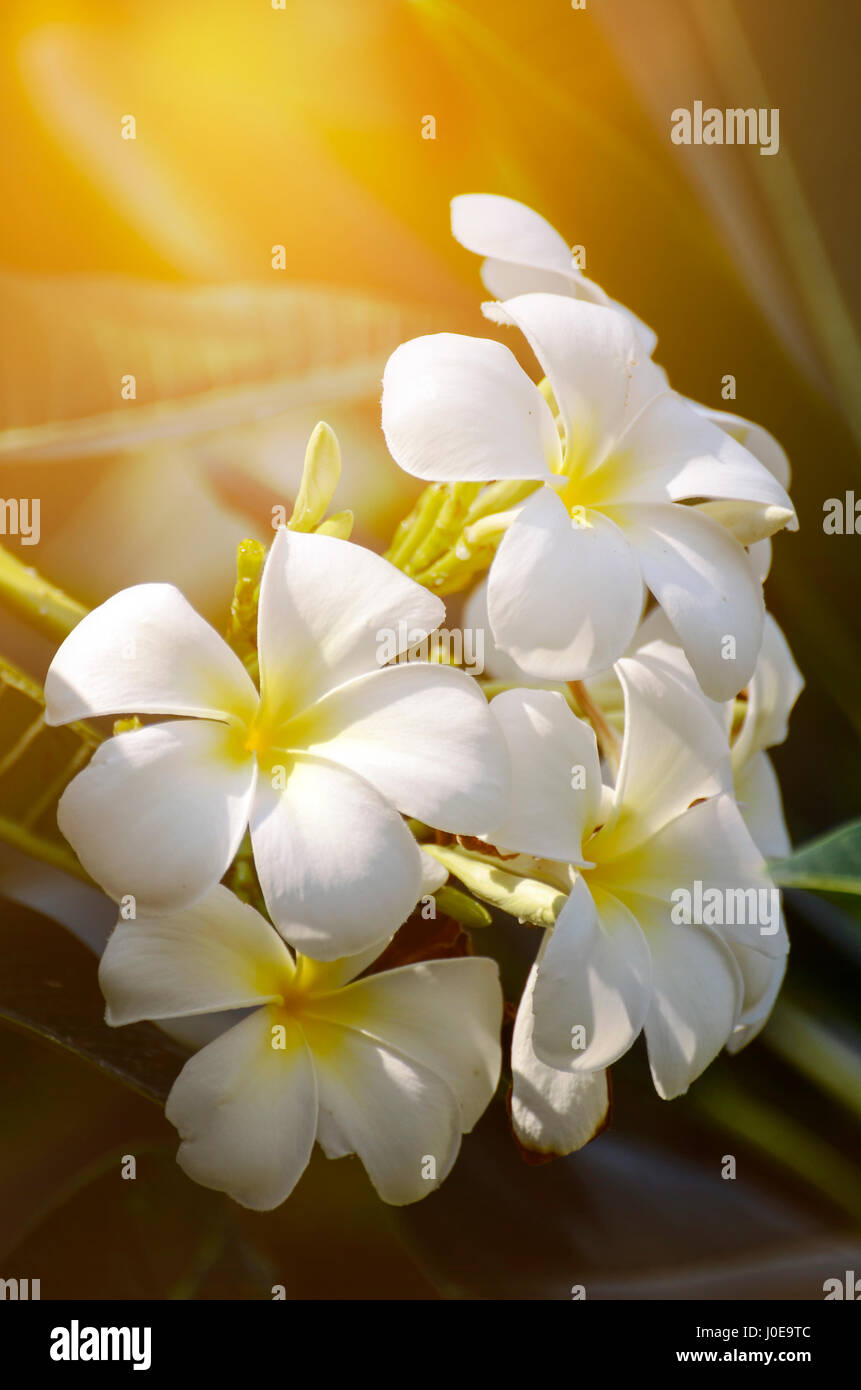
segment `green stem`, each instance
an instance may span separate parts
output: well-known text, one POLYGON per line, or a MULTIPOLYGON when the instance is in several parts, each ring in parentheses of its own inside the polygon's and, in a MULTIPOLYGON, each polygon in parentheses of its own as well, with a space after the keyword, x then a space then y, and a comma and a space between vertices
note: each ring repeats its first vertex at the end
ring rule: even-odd
POLYGON ((55 641, 63 641, 89 610, 38 574, 36 570, 25 565, 7 551, 0 547, 0 600, 37 630, 55 641))

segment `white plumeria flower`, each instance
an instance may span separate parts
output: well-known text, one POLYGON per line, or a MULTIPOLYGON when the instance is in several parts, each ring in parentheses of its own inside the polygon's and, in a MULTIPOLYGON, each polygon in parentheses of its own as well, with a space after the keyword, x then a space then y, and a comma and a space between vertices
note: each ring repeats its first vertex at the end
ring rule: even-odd
MULTIPOLYGON (((741 725, 733 729, 734 700, 723 704, 703 699, 727 739, 732 735, 730 750, 735 796, 747 829, 766 860, 783 858, 792 851, 778 780, 766 749, 786 740, 789 716, 804 684, 785 637, 771 614, 766 612, 762 644, 753 676, 748 684, 741 725)), ((746 986, 745 1023, 737 1025, 725 1047, 735 1053, 760 1033, 770 1015, 785 976, 787 959, 785 954, 773 957, 742 950, 739 955, 746 986)), ((698 691, 697 681, 668 621, 658 608, 643 621, 630 647, 632 657, 647 647, 650 661, 666 664, 698 691)), ((485 633, 485 674, 509 682, 522 682, 525 674, 494 645, 487 621, 486 582, 477 585, 465 603, 463 625, 485 633)), ((571 1105, 564 1104, 565 1087, 555 1075, 548 1082, 559 1106, 558 1122, 583 1127, 595 1124, 602 1093, 600 1083, 584 1094, 581 1079, 570 1078, 571 1105)), ((615 668, 587 681, 588 692, 603 714, 614 713, 623 705, 622 689, 615 668)), ((514 1047, 521 1041, 521 1068, 541 1068, 537 1058, 530 1058, 524 1010, 519 1015, 514 1047)), ((544 1092, 533 1087, 532 1096, 539 1102, 544 1092)), ((780 936, 787 945, 782 910, 780 936)), ((563 1128, 547 1146, 552 1152, 563 1128)), ((582 1143, 592 1135, 578 1128, 582 1143)))
MULTIPOLYGON (((625 694, 626 720, 619 777, 615 789, 603 787, 593 731, 574 716, 560 693, 514 690, 496 696, 491 706, 507 738, 514 766, 513 814, 490 836, 494 845, 534 856, 531 874, 566 897, 539 951, 524 1001, 534 1016, 520 1030, 543 1066, 575 1076, 598 1073, 622 1056, 644 1029, 655 1088, 664 1099, 682 1094, 710 1063, 758 1002, 759 982, 745 976, 751 957, 782 958, 787 948, 785 934, 770 921, 728 925, 680 924, 672 919, 673 893, 680 889, 773 892, 773 885, 731 794, 732 778, 726 737, 700 694, 646 650, 636 659, 624 658, 617 667, 625 694), (574 1028, 583 1028, 585 1047, 572 1042, 574 1028)), ((521 1091, 536 1087, 534 1074, 523 1081, 521 1091)))
MULTIPOLYGON (((519 202, 499 195, 467 194, 451 200, 451 224, 454 237, 469 250, 487 258, 481 268, 481 278, 494 298, 501 301, 528 293, 544 291, 561 294, 616 309, 629 317, 645 355, 651 358, 657 343, 657 335, 625 306, 611 299, 599 286, 584 275, 562 236, 540 215, 519 202)), ((762 462, 787 490, 790 484, 790 470, 787 456, 777 440, 764 428, 733 413, 719 410, 688 400, 689 405, 731 435, 762 462)), ((669 385, 664 370, 655 365, 656 387, 669 385)))
POLYGON ((791 502, 782 486, 754 456, 673 393, 659 387, 629 320, 611 309, 543 292, 486 307, 487 314, 523 330, 548 380, 559 411, 558 425, 544 396, 505 346, 492 341, 445 334, 415 339, 399 347, 386 365, 383 396, 383 426, 392 456, 407 472, 429 481, 533 480, 541 484, 510 521, 490 569, 488 596, 489 616, 496 642, 530 675, 553 680, 583 679, 607 668, 628 648, 642 615, 645 584, 665 610, 706 693, 727 700, 750 679, 761 643, 764 609, 761 586, 736 531, 749 543, 795 521, 791 502))
MULTIPOLYGON (((771 614, 766 612, 761 649, 751 678, 746 686, 740 722, 735 701, 710 704, 730 742, 735 794, 750 832, 765 858, 782 858, 790 853, 791 846, 775 771, 766 750, 783 743, 787 739, 789 718, 805 684, 782 629, 771 614)), ((684 678, 695 685, 695 677, 681 649, 675 643, 675 634, 657 609, 643 621, 632 646, 632 655, 647 646, 653 651, 660 648, 661 656, 684 678)))
POLYGON ((267 909, 280 932, 305 953, 325 960, 348 955, 388 938, 409 914, 422 888, 423 858, 401 814, 458 833, 481 833, 498 817, 507 797, 508 762, 486 702, 476 683, 462 671, 435 664, 413 662, 379 668, 377 658, 381 632, 404 648, 436 628, 444 618, 444 604, 380 557, 347 541, 280 529, 276 536, 262 578, 257 616, 261 694, 236 655, 172 585, 145 584, 120 592, 83 619, 54 657, 46 682, 47 721, 52 724, 107 714, 162 714, 176 717, 107 740, 61 797, 58 822, 88 872, 116 901, 130 894, 143 914, 174 911, 198 901, 228 870, 249 823, 255 862, 267 909))
POLYGON ((542 216, 518 201, 503 196, 486 194, 467 194, 455 197, 451 203, 451 229, 455 239, 467 249, 486 258, 480 272, 483 283, 495 299, 502 301, 532 292, 551 292, 613 308, 630 318, 646 356, 651 356, 657 343, 657 335, 621 303, 613 300, 593 281, 586 277, 564 239, 542 216))
POLYGON ((110 1026, 252 1008, 252 1012, 197 1052, 183 1067, 168 1097, 165 1114, 181 1135, 178 1163, 199 1184, 225 1192, 246 1207, 266 1211, 286 1200, 306 1168, 316 1139, 330 1159, 357 1153, 383 1201, 398 1205, 418 1200, 438 1186, 452 1169, 463 1134, 470 1131, 493 1096, 499 1076, 502 997, 495 961, 477 957, 432 961, 356 979, 379 951, 323 964, 300 955, 294 960, 281 938, 257 912, 219 885, 204 900, 177 915, 118 922, 103 956, 99 973, 110 1026))
MULTIPOLYGON (((781 859, 791 852, 791 841, 785 819, 779 782, 767 749, 786 741, 789 716, 805 684, 784 635, 773 616, 767 612, 762 645, 753 676, 748 684, 741 723, 733 728, 735 702, 712 707, 718 721, 730 740, 735 795, 745 823, 760 852, 768 859, 781 859)), ((748 1001, 743 1020, 727 1043, 727 1050, 735 1053, 755 1038, 769 1018, 785 976, 786 956, 769 957, 747 951, 739 955, 748 1001)), ((681 676, 693 684, 696 680, 680 648, 671 645, 673 634, 657 611, 643 623, 638 643, 674 666, 681 676)), ((786 940, 785 924, 781 907, 780 938, 786 940)))

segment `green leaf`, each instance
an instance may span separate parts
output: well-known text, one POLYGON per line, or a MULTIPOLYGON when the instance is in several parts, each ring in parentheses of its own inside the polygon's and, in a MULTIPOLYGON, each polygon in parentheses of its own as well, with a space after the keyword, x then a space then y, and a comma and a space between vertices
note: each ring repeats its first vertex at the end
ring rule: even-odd
POLYGON ((0 978, 0 1019, 65 1049, 152 1100, 162 1104, 189 1052, 152 1024, 146 1023, 111 1029, 104 1022, 104 1002, 98 984, 96 959, 91 951, 61 927, 29 909, 4 903, 0 931, 0 957, 4 962, 0 978))
POLYGON ((784 887, 804 889, 816 892, 861 895, 861 819, 849 823, 801 847, 786 859, 770 864, 770 870, 775 882, 784 887))

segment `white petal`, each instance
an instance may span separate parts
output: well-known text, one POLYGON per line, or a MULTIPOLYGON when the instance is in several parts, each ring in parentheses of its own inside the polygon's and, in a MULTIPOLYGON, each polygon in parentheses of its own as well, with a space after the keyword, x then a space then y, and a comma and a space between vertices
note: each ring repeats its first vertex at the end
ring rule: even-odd
POLYGON ((480 272, 482 282, 495 300, 501 301, 531 293, 549 293, 584 298, 594 302, 606 302, 606 297, 600 289, 573 268, 567 273, 541 269, 488 257, 482 264, 480 272))
POLYGON ((755 577, 743 548, 719 525, 693 508, 676 504, 636 505, 607 509, 639 556, 645 581, 668 616, 705 693, 715 700, 731 699, 747 682, 753 673, 762 638, 764 609, 761 586, 755 577))
POLYGON ((538 1058, 547 1065, 577 1072, 593 1072, 609 1066, 628 1050, 643 1026, 651 998, 651 961, 648 945, 636 921, 623 905, 609 895, 598 890, 594 899, 584 879, 578 876, 566 904, 540 951, 534 995, 535 1021, 533 1043, 538 1058), (584 1035, 586 1047, 577 1046, 584 1035), (582 1036, 572 1030, 584 1029, 582 1036))
MULTIPOLYGON (((660 389, 666 389, 666 373, 648 360, 657 345, 657 334, 626 307, 613 299, 595 282, 591 280, 573 266, 570 275, 518 265, 489 257, 483 262, 480 273, 484 285, 496 301, 507 301, 527 294, 544 293, 567 296, 612 310, 623 316, 630 323, 638 341, 641 354, 638 365, 643 366, 648 362, 659 375, 660 389)), ((629 398, 627 415, 633 414, 632 402, 641 395, 638 387, 629 398)))
POLYGON ((498 195, 470 194, 453 198, 451 206, 453 235, 466 248, 487 258, 481 269, 482 280, 496 299, 505 300, 524 293, 545 292, 569 295, 613 308, 624 313, 632 320, 646 356, 653 352, 657 339, 653 331, 622 306, 611 300, 601 288, 582 273, 565 241, 540 215, 518 202, 498 195))
POLYGON ((524 1146, 534 1151, 564 1155, 581 1148, 599 1133, 606 1123, 609 1109, 609 1092, 606 1072, 574 1073, 547 1067, 535 1054, 532 1042, 533 1026, 533 995, 537 971, 533 967, 519 1007, 513 1035, 511 1061, 513 1083, 511 1101, 512 1120, 516 1134, 524 1146))
POLYGON ((789 488, 791 473, 788 457, 782 447, 773 435, 761 426, 733 413, 714 409, 692 402, 687 402, 695 409, 741 444, 760 461, 785 489, 789 488))
POLYGON ((429 961, 373 975, 355 982, 327 997, 314 999, 309 1009, 315 1017, 356 1030, 407 1057, 443 1079, 457 1098, 461 1111, 461 1127, 464 1132, 471 1130, 490 1101, 498 1083, 501 1062, 500 1033, 502 1018, 502 995, 496 962, 482 957, 429 961))
POLYGON ((487 678, 509 681, 529 681, 529 677, 512 658, 500 649, 496 643, 490 626, 487 608, 487 577, 474 586, 464 605, 461 626, 463 630, 473 633, 477 651, 483 651, 484 674, 487 678))
POLYGON ((385 950, 388 942, 382 941, 353 955, 328 961, 318 960, 301 954, 297 955, 297 970, 302 987, 316 994, 322 994, 339 990, 362 974, 385 950))
POLYGON ((548 405, 507 347, 491 340, 441 333, 412 340, 398 347, 388 360, 383 379, 382 426, 391 455, 406 472, 430 482, 489 481, 504 479, 546 479, 561 457, 558 434, 548 405))
POLYGON ((691 681, 676 672, 670 664, 659 659, 663 644, 653 644, 632 657, 620 659, 615 668, 622 685, 625 703, 625 729, 619 775, 616 783, 612 812, 599 835, 601 859, 618 855, 643 843, 695 801, 733 788, 728 738, 715 713, 715 708, 691 681))
POLYGON ((739 768, 759 751, 782 743, 787 738, 789 717, 804 686, 804 681, 783 633, 771 615, 766 612, 762 644, 754 673, 748 685, 748 698, 743 724, 733 747, 734 765, 739 768))
POLYGON ((575 274, 571 252, 565 241, 544 218, 523 204, 507 197, 487 194, 471 194, 455 197, 451 203, 451 227, 453 236, 467 249, 480 255, 527 267, 542 269, 573 278, 575 274))
POLYGON ((167 1119, 178 1128, 182 1142, 176 1159, 188 1176, 204 1186, 228 1193, 237 1202, 255 1210, 270 1210, 288 1198, 309 1162, 317 1127, 317 1091, 314 1067, 301 1028, 275 1009, 260 1009, 206 1046, 187 1062, 169 1094, 165 1109, 167 1119), (285 1028, 286 1047, 274 1047, 272 1028, 279 1023, 285 1028))
POLYGON ((647 660, 657 670, 666 671, 682 682, 711 713, 728 744, 733 722, 733 701, 715 701, 705 695, 669 621, 661 608, 656 606, 641 624, 628 655, 635 659, 647 660))
MULTIPOLYGON (((737 1053, 757 1036, 764 1027, 772 1011, 785 976, 788 958, 786 954, 770 959, 748 948, 732 943, 731 948, 741 973, 744 985, 743 1005, 735 1027, 726 1045, 727 1051, 732 1054, 737 1053)), ((788 953, 788 939, 786 945, 788 953)))
POLYGON ((258 912, 220 884, 199 903, 171 916, 119 920, 100 961, 99 982, 107 1001, 107 1022, 114 1027, 142 1020, 170 1019, 250 1006, 277 999, 294 974, 293 960, 280 937, 258 912))
POLYGON ((237 656, 173 585, 153 583, 126 588, 90 612, 63 642, 52 662, 45 682, 46 722, 51 725, 109 714, 166 714, 250 718, 259 702, 253 682, 237 656))
POLYGON ((58 805, 58 825, 89 874, 116 900, 133 894, 139 913, 162 913, 190 906, 216 885, 235 857, 247 825, 256 781, 256 765, 252 755, 237 756, 230 726, 206 720, 180 720, 123 733, 100 745, 87 767, 70 783, 58 805))
POLYGON ((719 500, 697 501, 692 505, 699 514, 709 517, 724 529, 740 544, 754 553, 748 557, 753 571, 762 584, 767 574, 767 569, 763 568, 769 556, 765 549, 753 550, 768 543, 773 535, 784 528, 797 531, 797 525, 792 525, 786 507, 746 500, 719 500))
POLYGON ((584 524, 573 524, 560 498, 547 487, 532 496, 506 532, 490 570, 488 593, 489 616, 495 640, 524 670, 537 677, 554 680, 580 679, 606 669, 628 646, 638 625, 643 603, 643 585, 637 560, 620 530, 599 513, 586 511, 584 524))
POLYGON ((772 540, 767 536, 765 539, 752 543, 748 548, 748 556, 752 570, 759 582, 764 584, 770 572, 773 554, 772 540))
POLYGON ((422 873, 421 892, 423 896, 435 893, 441 887, 445 884, 449 876, 449 871, 440 863, 424 850, 420 848, 422 873))
POLYGON ((445 607, 441 600, 401 573, 385 559, 356 544, 331 537, 280 530, 276 534, 265 568, 259 600, 258 640, 264 713, 271 722, 296 714, 336 685, 376 668, 431 633, 445 618, 445 607))
POLYGON ((640 918, 648 939, 653 963, 654 996, 644 1027, 652 1076, 658 1095, 667 1100, 683 1094, 721 1051, 732 1031, 742 996, 741 976, 729 949, 715 934, 695 926, 672 924, 656 910, 647 922, 640 918))
POLYGON ((304 756, 291 761, 283 790, 274 789, 271 780, 261 775, 252 815, 251 834, 257 871, 269 914, 287 940, 305 954, 325 960, 352 955, 390 937, 409 914, 421 893, 421 862, 417 844, 398 813, 371 785, 344 768, 304 756))
POLYGON ((696 804, 660 830, 639 848, 599 866, 601 886, 618 896, 642 923, 641 910, 668 921, 684 907, 683 889, 689 896, 693 916, 697 892, 703 893, 703 920, 728 941, 736 941, 773 958, 783 950, 779 927, 780 896, 768 874, 762 857, 745 825, 738 807, 730 796, 722 794, 696 804), (714 922, 709 914, 707 894, 713 897, 717 916, 714 922))
POLYGON ((504 692, 495 697, 490 706, 505 739, 512 767, 512 785, 508 817, 488 833, 489 842, 501 848, 548 859, 575 862, 581 859, 581 839, 595 826, 601 802, 602 779, 595 737, 591 727, 575 716, 562 695, 557 692, 521 689, 504 692))
POLYGON ((246 1009, 229 1010, 216 1013, 207 1013, 155 1021, 155 1026, 169 1037, 178 1042, 190 1052, 195 1052, 215 1039, 239 1022, 247 1013, 246 1009))
POLYGON ((761 751, 745 762, 735 777, 736 794, 745 823, 759 850, 767 859, 779 859, 790 855, 792 846, 784 815, 780 787, 773 765, 767 754, 761 751))
POLYGON ((784 489, 754 455, 696 411, 676 392, 668 391, 656 396, 635 418, 617 443, 618 457, 609 464, 614 486, 616 502, 680 500, 690 498, 730 499, 778 509, 786 513, 786 521, 794 515, 792 504, 784 489))
POLYGON ((411 661, 371 673, 334 690, 310 711, 306 726, 300 724, 301 746, 316 755, 347 767, 372 784, 398 810, 444 831, 479 835, 498 820, 508 805, 509 773, 506 749, 481 689, 466 672, 434 663, 411 661))
MULTIPOLYGON (((643 347, 642 333, 638 332, 641 345, 641 351, 632 369, 626 405, 625 420, 626 431, 628 426, 650 402, 670 390, 669 379, 666 370, 654 362, 643 347)), ((636 328, 648 332, 653 340, 655 336, 638 320, 634 320, 636 328)))
POLYGON ((439 1186, 453 1166, 460 1145, 461 1119, 457 1098, 443 1079, 403 1054, 353 1030, 309 1018, 305 1031, 314 1056, 320 1104, 320 1139, 330 1153, 356 1152, 382 1200, 398 1206, 420 1199, 439 1186))
POLYGON ((568 454, 585 473, 602 459, 623 430, 631 375, 641 350, 629 319, 614 310, 552 294, 531 294, 485 307, 486 315, 499 323, 512 322, 525 334, 551 386, 565 427, 568 454))

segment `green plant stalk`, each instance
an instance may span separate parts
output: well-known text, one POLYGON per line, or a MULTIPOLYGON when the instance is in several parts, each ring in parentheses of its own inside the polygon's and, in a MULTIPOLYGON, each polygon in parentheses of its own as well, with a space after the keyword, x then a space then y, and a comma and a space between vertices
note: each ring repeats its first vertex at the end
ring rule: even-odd
POLYGON ((5 549, 0 548, 0 600, 37 631, 57 642, 63 641, 87 613, 87 608, 38 574, 36 570, 25 565, 5 549))

